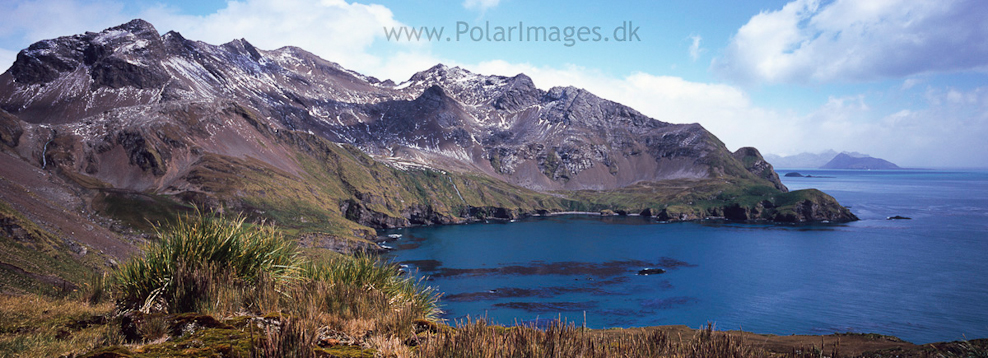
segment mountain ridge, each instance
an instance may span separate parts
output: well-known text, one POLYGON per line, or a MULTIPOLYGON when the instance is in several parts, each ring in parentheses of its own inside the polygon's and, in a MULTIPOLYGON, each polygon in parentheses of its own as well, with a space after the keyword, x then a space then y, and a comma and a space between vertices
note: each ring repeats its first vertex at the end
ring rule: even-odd
MULTIPOLYGON (((265 52, 240 39, 218 46, 189 41, 173 31, 157 38, 153 25, 139 20, 100 32, 39 42, 20 54, 11 71, 14 83, 30 85, 12 89, 6 85, 2 108, 32 123, 61 124, 56 118, 100 117, 99 113, 118 108, 181 101, 245 100, 264 117, 276 118, 285 129, 315 132, 333 141, 353 144, 372 155, 400 157, 425 164, 440 161, 440 167, 457 167, 481 172, 538 190, 612 189, 644 180, 714 177, 719 174, 695 167, 709 151, 725 155, 726 147, 699 125, 676 125, 651 119, 627 107, 573 87, 555 87, 543 92, 524 74, 512 77, 477 75, 457 67, 438 65, 416 74, 403 84, 394 86, 358 75, 292 46, 265 52), (301 70, 321 72, 329 85, 300 75, 301 70), (560 166, 550 165, 545 162, 555 156, 560 166), (550 144, 541 148, 526 146, 532 143, 550 144), (413 156, 402 152, 406 149, 416 152, 413 156), (546 172, 549 182, 538 176, 546 172), (222 63, 236 64, 222 69, 222 63), (88 76, 80 71, 88 66, 88 76), (686 155, 688 163, 677 159, 686 155)), ((730 175, 746 175, 742 167, 718 168, 730 175)))

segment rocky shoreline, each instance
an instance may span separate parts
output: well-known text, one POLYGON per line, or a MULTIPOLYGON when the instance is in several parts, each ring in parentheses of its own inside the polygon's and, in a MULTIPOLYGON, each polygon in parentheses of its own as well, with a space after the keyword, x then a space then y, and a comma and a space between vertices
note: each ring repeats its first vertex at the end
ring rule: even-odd
POLYGON ((369 226, 375 229, 392 229, 439 225, 454 225, 486 222, 491 220, 512 221, 535 217, 549 217, 571 215, 577 215, 603 217, 614 216, 651 218, 661 223, 684 222, 722 221, 741 223, 774 224, 820 224, 843 223, 859 220, 852 214, 845 216, 840 216, 830 221, 828 216, 821 216, 813 214, 815 203, 808 202, 803 204, 809 214, 804 212, 799 215, 785 215, 769 218, 763 218, 757 217, 758 209, 753 210, 744 208, 738 205, 719 208, 712 208, 705 211, 689 211, 681 212, 664 209, 654 214, 651 209, 646 209, 639 212, 629 212, 625 210, 577 211, 554 211, 542 210, 526 211, 503 208, 470 208, 469 210, 473 215, 465 217, 457 217, 437 215, 432 217, 417 217, 421 220, 413 220, 406 218, 407 223, 399 223, 395 220, 388 224, 376 225, 372 222, 357 222, 369 226))

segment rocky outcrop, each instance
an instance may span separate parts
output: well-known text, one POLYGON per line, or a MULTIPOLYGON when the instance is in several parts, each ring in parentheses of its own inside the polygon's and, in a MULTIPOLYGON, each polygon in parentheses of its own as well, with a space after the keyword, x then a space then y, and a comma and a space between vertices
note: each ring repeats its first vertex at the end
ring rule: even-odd
POLYGON ((391 216, 383 213, 367 209, 362 203, 352 199, 343 201, 340 206, 340 210, 346 219, 366 226, 378 228, 387 228, 404 227, 409 225, 409 220, 404 218, 391 216))
POLYGON ((518 218, 520 214, 513 210, 501 207, 488 206, 486 207, 469 207, 467 211, 468 216, 477 219, 493 219, 512 220, 518 218))
POLYGON ((5 111, 0 110, 0 144, 13 148, 19 145, 20 138, 24 131, 19 120, 5 111))
POLYGON ((665 273, 666 271, 665 269, 657 268, 646 268, 638 271, 637 275, 645 276, 659 274, 665 273))
POLYGON ((659 211, 655 218, 661 221, 694 221, 710 219, 736 221, 755 221, 785 223, 829 222, 838 223, 859 220, 850 210, 842 206, 830 196, 815 189, 808 189, 776 196, 771 200, 763 200, 751 205, 743 205, 739 203, 729 203, 719 206, 708 206, 704 208, 699 206, 679 205, 668 207, 659 211))
POLYGON ((842 206, 833 198, 815 189, 807 189, 805 198, 778 208, 772 216, 772 220, 780 222, 821 222, 825 221, 834 222, 842 222, 853 221, 858 219, 850 210, 842 206))
POLYGON ((774 185, 773 186, 783 192, 788 192, 788 188, 782 183, 780 177, 774 170, 773 166, 765 160, 757 149, 752 147, 743 147, 732 153, 732 156, 743 164, 746 170, 753 174, 758 178, 766 180, 774 185))

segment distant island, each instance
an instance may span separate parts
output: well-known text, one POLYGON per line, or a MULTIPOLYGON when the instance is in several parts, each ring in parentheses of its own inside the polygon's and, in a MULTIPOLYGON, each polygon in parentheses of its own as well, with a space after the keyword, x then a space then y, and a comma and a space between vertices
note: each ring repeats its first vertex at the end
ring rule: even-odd
POLYGON ((783 176, 787 177, 791 177, 812 178, 833 178, 835 177, 829 176, 824 176, 804 175, 803 174, 796 172, 790 172, 786 174, 783 176))
POLYGON ((765 160, 772 164, 775 168, 808 168, 831 169, 902 169, 895 164, 883 159, 872 157, 866 154, 855 152, 843 152, 839 153, 833 150, 829 150, 821 153, 802 153, 790 156, 782 156, 771 154, 764 155, 765 160))
POLYGON ((868 156, 862 157, 856 157, 843 153, 839 154, 826 164, 820 167, 822 169, 900 169, 900 167, 895 164, 883 159, 868 156))

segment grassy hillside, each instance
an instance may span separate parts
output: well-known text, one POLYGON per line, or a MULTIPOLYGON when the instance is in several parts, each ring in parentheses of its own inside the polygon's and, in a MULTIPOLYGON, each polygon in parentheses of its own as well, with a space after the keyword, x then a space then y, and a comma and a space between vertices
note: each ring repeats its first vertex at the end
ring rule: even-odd
POLYGON ((432 169, 398 169, 378 162, 354 147, 330 142, 315 136, 301 134, 294 138, 304 150, 295 157, 304 172, 295 174, 285 173, 259 161, 234 158, 211 154, 204 157, 199 165, 190 175, 191 181, 210 190, 218 200, 217 207, 246 212, 250 215, 272 220, 279 225, 304 233, 317 232, 339 237, 368 238, 374 234, 372 227, 390 227, 458 222, 471 215, 471 208, 497 207, 516 213, 563 209, 566 200, 518 187, 480 175, 449 172, 432 169))

